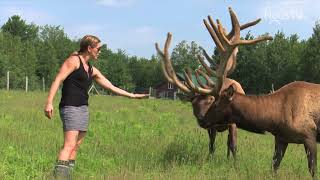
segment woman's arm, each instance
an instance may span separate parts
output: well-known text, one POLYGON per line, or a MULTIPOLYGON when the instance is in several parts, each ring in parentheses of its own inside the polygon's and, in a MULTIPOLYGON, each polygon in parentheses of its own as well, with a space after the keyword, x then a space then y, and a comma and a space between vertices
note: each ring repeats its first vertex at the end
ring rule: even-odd
POLYGON ((110 90, 114 93, 118 95, 124 96, 132 98, 142 98, 147 97, 150 95, 148 94, 136 94, 130 93, 113 85, 108 79, 103 76, 99 70, 94 67, 93 68, 93 76, 95 81, 102 87, 106 89, 110 90))
POLYGON ((50 119, 52 118, 53 112, 53 100, 56 93, 59 87, 69 74, 70 74, 76 69, 79 67, 79 61, 77 57, 78 56, 70 56, 69 58, 65 60, 65 61, 62 65, 52 84, 48 95, 47 100, 44 111, 45 111, 45 115, 50 119))

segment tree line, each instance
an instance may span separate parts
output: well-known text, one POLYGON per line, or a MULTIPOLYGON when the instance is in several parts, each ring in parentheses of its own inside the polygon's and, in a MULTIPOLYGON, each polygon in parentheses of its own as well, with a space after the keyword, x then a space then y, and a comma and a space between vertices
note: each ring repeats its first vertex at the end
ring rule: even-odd
MULTIPOLYGON (((300 40, 297 34, 286 36, 282 31, 275 34, 272 41, 257 43, 259 44, 244 46, 240 46, 238 56, 238 64, 235 71, 231 77, 239 81, 247 93, 269 93, 273 84, 275 90, 290 82, 297 81, 306 81, 316 83, 320 83, 320 23, 316 21, 312 36, 306 40, 300 40)), ((245 39, 253 39, 253 35, 247 34, 245 39)))
MULTIPOLYGON (((28 23, 18 15, 13 15, 1 26, 0 35, 0 88, 4 88, 6 83, 6 73, 10 70, 10 89, 23 89, 25 85, 25 76, 29 77, 29 89, 33 90, 42 89, 42 79, 44 78, 46 82, 46 88, 48 88, 53 80, 60 66, 67 57, 74 51, 79 49, 79 39, 73 39, 69 38, 62 27, 49 25, 40 26, 33 23, 28 23)), ((320 69, 320 24, 316 21, 312 36, 306 40, 299 40, 299 36, 295 34, 287 36, 282 32, 276 33, 273 41, 259 43, 254 45, 240 46, 237 58, 237 67, 231 78, 235 79, 241 83, 246 92, 251 93, 268 93, 272 84, 276 89, 289 82, 297 80, 301 80, 318 83, 320 82, 320 74, 318 73, 320 69)), ((113 51, 104 44, 98 62, 91 62, 115 85, 131 91, 142 91, 156 85, 161 82, 165 81, 161 69, 161 58, 155 53, 150 59, 134 56, 130 56, 122 49, 113 51)), ((193 40, 190 44, 185 40, 178 43, 174 48, 171 54, 171 58, 176 72, 182 72, 185 67, 189 67, 193 69, 197 68, 199 64, 196 58, 197 54, 201 53, 202 47, 197 44, 193 40)), ((212 53, 212 59, 218 59, 218 56, 212 48, 206 52, 212 53)), ((248 32, 243 39, 253 39, 254 37, 248 32)))

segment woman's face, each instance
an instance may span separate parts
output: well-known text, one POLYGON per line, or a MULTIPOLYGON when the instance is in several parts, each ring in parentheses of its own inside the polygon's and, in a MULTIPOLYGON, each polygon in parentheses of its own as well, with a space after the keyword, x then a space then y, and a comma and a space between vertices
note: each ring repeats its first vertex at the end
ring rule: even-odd
POLYGON ((92 59, 97 60, 98 57, 100 53, 102 45, 100 44, 102 43, 97 43, 99 44, 95 44, 97 45, 93 47, 89 46, 89 53, 92 59))

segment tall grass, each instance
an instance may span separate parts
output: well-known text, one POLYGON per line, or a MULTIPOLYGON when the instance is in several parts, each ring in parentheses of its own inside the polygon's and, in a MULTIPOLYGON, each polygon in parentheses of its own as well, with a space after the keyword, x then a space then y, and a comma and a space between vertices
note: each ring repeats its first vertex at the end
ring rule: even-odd
MULTIPOLYGON (((208 156, 208 139, 206 131, 198 127, 192 113, 190 104, 176 101, 164 100, 135 100, 112 96, 90 96, 90 127, 84 142, 80 148, 74 175, 75 179, 311 179, 308 172, 306 156, 302 145, 290 144, 285 155, 278 173, 274 176, 271 171, 271 164, 273 149, 273 136, 269 134, 263 135, 258 135, 239 130, 238 138, 238 157, 236 162, 232 159, 226 159, 227 146, 226 146, 227 132, 217 134, 216 142, 216 151, 213 157, 208 156)), ((46 98, 46 94, 39 92, 0 91, 0 179, 47 179, 51 176, 58 151, 63 142, 61 122, 57 111, 59 96, 55 100, 54 118, 50 120, 46 119, 43 112, 43 108, 46 98)))

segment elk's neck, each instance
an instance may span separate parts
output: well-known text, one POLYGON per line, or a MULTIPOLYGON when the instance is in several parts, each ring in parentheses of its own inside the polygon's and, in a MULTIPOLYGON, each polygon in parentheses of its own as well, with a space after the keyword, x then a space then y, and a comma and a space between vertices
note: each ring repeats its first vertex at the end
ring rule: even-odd
POLYGON ((276 98, 269 95, 259 96, 249 96, 238 94, 236 94, 231 104, 232 111, 232 115, 231 119, 236 123, 239 128, 249 131, 259 133, 263 133, 266 131, 273 132, 276 130, 273 128, 277 127, 275 119, 278 119, 279 113, 278 115, 279 109, 278 104, 276 98))

